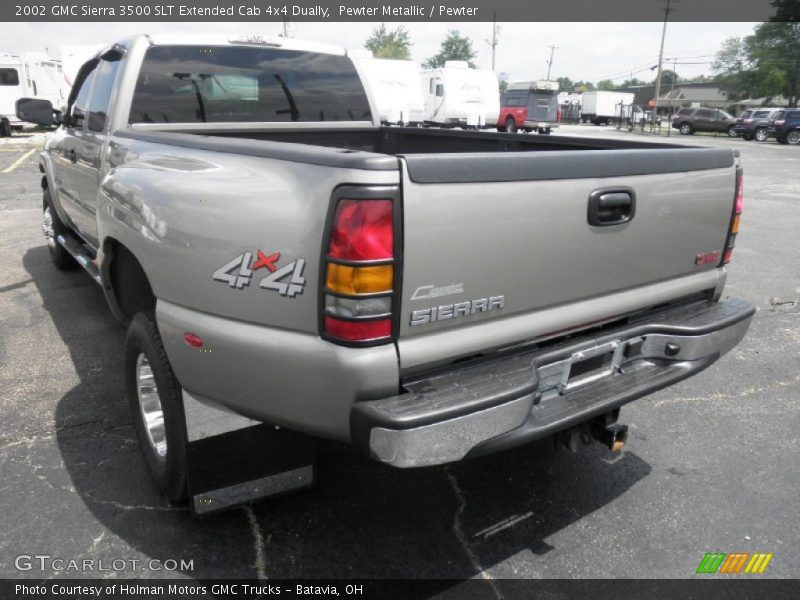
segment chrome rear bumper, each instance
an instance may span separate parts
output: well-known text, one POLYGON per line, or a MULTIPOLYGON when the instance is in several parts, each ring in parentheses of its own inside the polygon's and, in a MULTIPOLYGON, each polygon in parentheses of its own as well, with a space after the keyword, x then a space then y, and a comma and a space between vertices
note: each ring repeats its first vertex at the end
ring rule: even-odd
POLYGON ((567 429, 702 371, 740 342, 749 327, 755 309, 749 303, 734 299, 718 303, 703 300, 672 308, 631 321, 622 326, 543 348, 534 348, 467 363, 405 383, 405 393, 390 398, 356 403, 351 411, 351 429, 354 443, 379 461, 398 467, 414 467, 447 463, 516 446, 567 429), (574 376, 573 366, 605 353, 607 360, 593 376, 574 376))

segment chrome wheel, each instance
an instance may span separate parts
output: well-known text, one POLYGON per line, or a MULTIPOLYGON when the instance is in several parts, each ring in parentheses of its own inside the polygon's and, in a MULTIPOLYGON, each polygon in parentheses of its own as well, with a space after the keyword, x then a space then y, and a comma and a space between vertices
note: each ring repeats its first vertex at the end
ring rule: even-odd
POLYGON ((793 131, 788 134, 787 139, 788 144, 795 145, 796 145, 800 144, 800 131, 793 131))
POLYGON ((768 137, 768 135, 766 129, 762 128, 757 128, 755 134, 755 139, 760 142, 766 141, 768 137))
POLYGON ((44 237, 49 247, 52 249, 56 249, 56 242, 53 224, 53 218, 50 205, 44 209, 42 220, 42 229, 44 237))
POLYGON ((691 126, 685 123, 681 125, 679 130, 682 135, 687 135, 691 134, 692 130, 691 126))
POLYGON ((165 460, 167 451, 167 445, 163 411, 157 387, 149 361, 143 353, 139 353, 136 362, 136 381, 138 402, 142 419, 149 443, 159 460, 165 460))

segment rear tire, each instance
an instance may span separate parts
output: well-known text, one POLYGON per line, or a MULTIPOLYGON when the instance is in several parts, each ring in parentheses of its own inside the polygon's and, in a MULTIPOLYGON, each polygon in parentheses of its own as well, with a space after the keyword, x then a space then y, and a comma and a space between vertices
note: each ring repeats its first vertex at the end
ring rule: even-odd
POLYGON ((692 127, 689 123, 683 123, 679 126, 679 130, 680 134, 685 135, 689 135, 693 133, 694 131, 692 127))
POLYGON ((796 145, 800 144, 800 131, 795 130, 790 132, 787 137, 787 143, 791 145, 796 145))
POLYGON ((0 137, 10 137, 12 134, 10 125, 7 120, 3 119, 0 123, 0 137))
POLYGON ((53 264, 60 270, 71 270, 78 267, 78 263, 57 240, 59 235, 71 233, 69 228, 63 224, 53 206, 52 199, 48 188, 45 188, 43 194, 43 203, 42 230, 53 264))
POLYGON ((139 312, 132 320, 128 329, 125 346, 125 374, 127 394, 132 417, 142 451, 150 474, 158 490, 171 501, 176 502, 185 499, 187 494, 185 462, 186 458, 187 440, 180 385, 171 367, 156 325, 154 311, 139 312))
POLYGON ((508 117, 506 120, 505 125, 505 131, 509 133, 516 133, 518 128, 515 121, 512 117, 508 117))
POLYGON ((769 136, 766 128, 761 127, 756 129, 754 136, 755 140, 759 142, 763 142, 767 140, 769 136))

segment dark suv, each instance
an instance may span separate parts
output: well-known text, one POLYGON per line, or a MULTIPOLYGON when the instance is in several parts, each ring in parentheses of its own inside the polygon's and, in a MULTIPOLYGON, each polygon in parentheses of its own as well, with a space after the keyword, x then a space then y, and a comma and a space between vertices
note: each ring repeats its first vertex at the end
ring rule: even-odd
POLYGON ((768 130, 768 134, 775 137, 778 142, 782 144, 787 144, 796 145, 800 144, 800 109, 779 110, 774 116, 770 123, 768 130))
POLYGON ((723 132, 732 137, 736 137, 736 119, 731 115, 721 110, 717 109, 698 107, 700 108, 682 108, 673 116, 672 127, 678 129, 682 135, 687 135, 702 131, 713 132, 723 132))
POLYGON ((746 140, 755 140, 761 142, 765 141, 769 138, 768 130, 771 119, 782 109, 778 108, 758 108, 745 110, 736 120, 736 124, 735 131, 739 134, 746 140))

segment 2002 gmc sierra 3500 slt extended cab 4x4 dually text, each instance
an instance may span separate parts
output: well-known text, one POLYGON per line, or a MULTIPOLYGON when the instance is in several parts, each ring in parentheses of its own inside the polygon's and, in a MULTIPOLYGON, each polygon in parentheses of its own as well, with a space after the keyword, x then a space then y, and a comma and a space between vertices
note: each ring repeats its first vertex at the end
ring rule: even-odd
POLYGON ((373 459, 397 467, 436 465, 502 450, 546 436, 590 434, 614 448, 624 444, 625 427, 617 422, 620 406, 704 370, 743 338, 755 309, 745 302, 721 297, 742 207, 742 172, 734 151, 626 141, 380 127, 368 87, 346 50, 292 39, 141 36, 116 43, 82 66, 63 115, 41 100, 20 100, 17 111, 27 120, 60 122, 41 155, 44 234, 57 268, 82 265, 102 287, 113 314, 128 326, 125 363, 127 392, 144 454, 158 488, 173 501, 188 497, 195 513, 207 513, 247 500, 310 485, 314 478, 313 440, 320 437, 352 443, 373 459))

